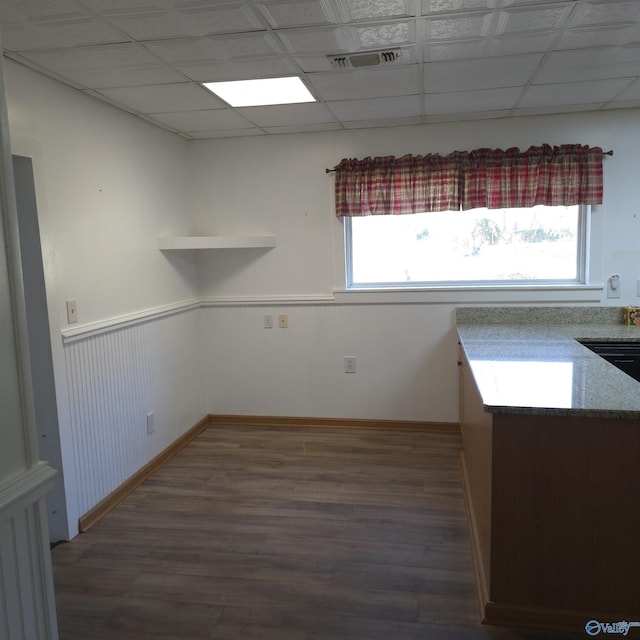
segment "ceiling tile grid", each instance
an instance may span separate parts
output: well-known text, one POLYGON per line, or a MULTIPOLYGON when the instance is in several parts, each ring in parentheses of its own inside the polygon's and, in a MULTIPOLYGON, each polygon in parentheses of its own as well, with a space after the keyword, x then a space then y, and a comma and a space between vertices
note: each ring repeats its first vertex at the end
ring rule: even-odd
POLYGON ((181 83, 179 84, 166 84, 147 86, 106 89, 102 89, 98 92, 115 103, 121 104, 126 108, 139 113, 150 114, 166 112, 196 111, 211 109, 225 109, 225 103, 218 99, 210 92, 191 83, 181 83))
POLYGON ((334 130, 499 117, 640 106, 640 0, 0 0, 0 30, 5 56, 177 134, 194 139, 334 130), (289 76, 300 75, 316 99, 317 103, 234 109, 202 87, 201 82, 289 76), (377 52, 392 52, 385 59, 377 52), (374 52, 365 59, 357 55, 374 52))

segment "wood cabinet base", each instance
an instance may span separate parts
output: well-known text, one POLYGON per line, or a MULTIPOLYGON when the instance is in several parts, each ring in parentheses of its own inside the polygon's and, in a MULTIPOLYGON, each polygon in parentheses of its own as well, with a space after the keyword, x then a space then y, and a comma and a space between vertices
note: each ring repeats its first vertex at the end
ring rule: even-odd
POLYGON ((462 390, 463 477, 483 615, 486 623, 584 632, 587 621, 611 622, 640 620, 640 420, 597 417, 496 413, 485 412, 468 367, 463 361, 462 390))

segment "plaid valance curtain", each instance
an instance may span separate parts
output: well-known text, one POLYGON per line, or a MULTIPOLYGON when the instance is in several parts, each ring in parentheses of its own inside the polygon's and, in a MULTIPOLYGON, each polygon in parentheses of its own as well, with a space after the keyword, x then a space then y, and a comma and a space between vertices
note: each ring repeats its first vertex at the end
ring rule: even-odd
POLYGON ((600 204, 602 200, 602 148, 579 145, 565 145, 559 146, 541 145, 522 152, 518 149, 478 149, 468 152, 454 152, 445 156, 434 154, 423 156, 384 157, 342 160, 336 168, 335 192, 336 215, 343 216, 386 215, 479 208, 512 208, 531 207, 539 204, 552 205, 600 204))

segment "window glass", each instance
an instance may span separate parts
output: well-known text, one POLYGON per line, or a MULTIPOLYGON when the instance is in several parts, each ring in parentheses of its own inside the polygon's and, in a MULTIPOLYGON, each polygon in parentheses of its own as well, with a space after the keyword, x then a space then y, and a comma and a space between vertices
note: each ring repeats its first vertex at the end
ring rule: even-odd
POLYGON ((488 284, 563 283, 578 283, 584 281, 586 207, 539 206, 525 209, 480 209, 403 215, 373 216, 346 218, 348 287, 420 286, 469 283, 488 284))

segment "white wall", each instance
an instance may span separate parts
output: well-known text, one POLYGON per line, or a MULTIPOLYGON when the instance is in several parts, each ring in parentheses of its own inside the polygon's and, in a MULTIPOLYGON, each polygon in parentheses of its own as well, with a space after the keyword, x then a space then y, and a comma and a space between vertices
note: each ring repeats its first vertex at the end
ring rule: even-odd
POLYGON ((636 216, 636 164, 640 111, 617 111, 424 126, 187 142, 8 61, 8 98, 13 152, 33 157, 47 289, 68 502, 70 531, 83 510, 121 480, 122 472, 101 478, 91 496, 78 495, 90 457, 79 443, 95 448, 114 421, 130 424, 118 437, 118 446, 139 452, 123 473, 128 473, 191 424, 178 424, 208 413, 295 415, 457 422, 457 351, 453 319, 455 306, 471 303, 635 304, 640 220, 636 216), (333 178, 324 172, 344 157, 449 151, 479 147, 527 146, 544 142, 599 145, 616 153, 605 161, 605 203, 593 211, 593 280, 601 284, 604 276, 619 272, 624 293, 619 301, 601 300, 601 290, 552 294, 521 292, 481 294, 453 291, 395 295, 344 293, 342 225, 333 215, 333 178), (99 404, 118 384, 118 366, 98 368, 106 341, 125 363, 127 341, 141 321, 157 323, 138 346, 144 352, 159 345, 163 374, 154 379, 155 366, 135 373, 135 384, 147 390, 139 402, 112 400, 104 410, 99 404), (277 248, 163 253, 157 250, 156 236, 169 233, 276 234, 277 248), (77 298, 81 324, 100 323, 107 333, 68 333, 65 299, 77 298), (187 326, 158 311, 202 295, 204 309, 189 308, 187 326), (140 437, 145 411, 156 411, 160 432, 150 440, 140 437), (289 329, 263 329, 263 314, 287 313, 289 329), (358 373, 343 373, 343 356, 357 356, 358 373), (85 371, 93 371, 95 383, 91 389, 80 384, 85 371))
MULTIPOLYGON (((144 336, 162 335, 166 339, 157 341, 159 371, 143 367, 129 379, 148 391, 144 397, 126 396, 117 402, 80 378, 86 363, 68 367, 69 354, 79 343, 63 344, 61 332, 68 329, 65 300, 77 299, 79 324, 74 327, 106 321, 111 347, 126 360, 131 331, 111 320, 152 310, 168 307, 197 297, 197 265, 192 254, 165 255, 157 249, 157 235, 168 233, 187 233, 190 229, 187 202, 187 141, 11 62, 5 63, 12 153, 32 157, 43 255, 52 346, 70 538, 77 532, 77 519, 90 507, 79 490, 94 480, 85 475, 91 459, 77 444, 92 438, 92 447, 117 432, 118 445, 128 457, 126 463, 105 464, 99 487, 92 495, 96 502, 104 496, 165 446, 206 413, 202 399, 200 359, 193 325, 183 331, 172 315, 153 317, 154 328, 144 336), (146 412, 156 412, 156 431, 151 437, 146 435, 146 412), (176 345, 180 345, 189 362, 175 356, 176 345), (181 393, 190 382, 196 394, 181 393), (179 376, 182 385, 172 383, 179 376)), ((92 365, 101 372, 100 384, 108 389, 123 383, 117 360, 100 360, 99 338, 87 334, 82 345, 94 358, 92 365)), ((139 349, 146 349, 151 338, 138 340, 139 349)))
POLYGON ((8 61, 6 67, 12 153, 33 157, 39 215, 49 292, 56 292, 49 298, 49 307, 58 327, 67 325, 65 299, 73 298, 78 301, 79 322, 83 324, 192 297, 196 293, 193 261, 188 256, 167 258, 157 248, 157 236, 164 233, 188 231, 186 158, 189 144, 184 140, 8 61))
POLYGON ((204 343, 206 350, 209 412, 215 413, 326 416, 457 422, 457 348, 453 322, 454 307, 471 303, 637 304, 636 279, 640 278, 640 214, 637 205, 636 149, 640 140, 640 110, 507 119, 424 126, 193 142, 190 149, 191 201, 195 229, 202 233, 275 233, 278 247, 270 251, 216 252, 200 255, 202 293, 215 305, 206 311, 204 343), (528 146, 545 143, 582 143, 614 150, 615 156, 605 158, 605 202, 592 212, 592 282, 599 284, 611 273, 621 274, 622 298, 614 301, 601 298, 601 290, 552 294, 517 292, 479 295, 456 291, 397 296, 390 294, 337 294, 335 302, 313 306, 294 304, 307 296, 330 297, 344 286, 342 226, 332 212, 333 179, 324 172, 345 157, 416 154, 488 147, 528 146), (263 313, 289 313, 289 329, 262 329, 263 313), (343 356, 356 355, 359 369, 355 375, 343 373, 343 356))

